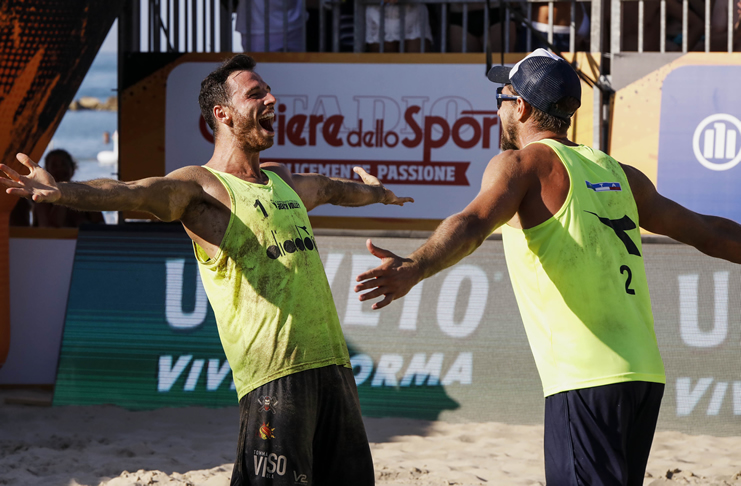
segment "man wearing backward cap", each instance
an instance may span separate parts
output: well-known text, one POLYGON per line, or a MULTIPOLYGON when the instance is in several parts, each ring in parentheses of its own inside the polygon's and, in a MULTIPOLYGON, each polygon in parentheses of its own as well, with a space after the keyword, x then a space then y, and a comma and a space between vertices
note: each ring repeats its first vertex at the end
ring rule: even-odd
POLYGON ((498 66, 491 69, 487 78, 503 85, 496 94, 502 133, 502 152, 490 161, 484 173, 480 193, 464 210, 444 220, 427 242, 405 259, 367 242, 369 251, 382 260, 381 266, 357 276, 361 302, 384 295, 373 307, 378 309, 405 295, 417 283, 454 264, 475 250, 495 229, 501 226, 507 264, 525 328, 543 385, 545 400, 545 472, 548 485, 642 485, 666 380, 656 338, 642 253, 639 227, 693 246, 709 255, 741 264, 741 225, 727 219, 697 214, 660 195, 646 175, 590 147, 573 143, 566 137, 571 117, 580 105, 581 85, 577 74, 567 62, 540 48, 512 67, 498 66))

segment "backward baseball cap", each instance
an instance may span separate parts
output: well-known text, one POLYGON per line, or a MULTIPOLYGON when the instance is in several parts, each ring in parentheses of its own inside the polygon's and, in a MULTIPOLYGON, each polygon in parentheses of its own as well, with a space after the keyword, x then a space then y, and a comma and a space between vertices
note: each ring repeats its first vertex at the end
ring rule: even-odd
POLYGON ((581 83, 577 74, 567 61, 540 47, 512 67, 504 66, 493 66, 487 74, 488 79, 494 83, 511 84, 518 94, 531 105, 546 113, 564 120, 570 119, 576 110, 570 112, 561 110, 557 107, 557 103, 567 97, 575 98, 578 102, 577 109, 581 104, 581 83))

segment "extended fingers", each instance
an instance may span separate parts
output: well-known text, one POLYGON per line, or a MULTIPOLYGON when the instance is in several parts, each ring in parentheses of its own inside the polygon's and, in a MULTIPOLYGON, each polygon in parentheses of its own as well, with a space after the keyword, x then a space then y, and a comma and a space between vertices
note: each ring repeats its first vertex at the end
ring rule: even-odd
POLYGON ((356 293, 361 291, 375 288, 383 286, 386 282, 386 279, 382 277, 378 278, 374 278, 366 279, 354 287, 354 290, 356 293))
POLYGON ((379 267, 375 267, 377 268, 372 269, 360 274, 356 278, 356 282, 363 282, 367 280, 374 279, 381 276, 385 273, 383 268, 379 267))
POLYGON ((372 305, 372 309, 377 310, 382 308, 390 304, 395 298, 393 294, 390 293, 385 295, 384 299, 372 305))
POLYGON ((32 170, 38 167, 39 167, 32 159, 25 154, 19 152, 16 156, 17 160, 22 164, 32 170))
POLYGON ((8 166, 4 164, 0 164, 0 171, 4 172, 9 178, 17 182, 20 178, 20 174, 19 174, 14 170, 8 166))
POLYGON ((361 167, 357 166, 352 169, 357 174, 358 174, 363 182, 368 185, 372 185, 376 186, 381 184, 378 179, 367 172, 361 167))
POLYGON ((373 290, 360 295, 359 295, 358 299, 361 301, 366 301, 378 297, 387 293, 388 292, 379 287, 373 290))
POLYGON ((391 203, 391 204, 403 206, 406 203, 413 203, 414 199, 410 197, 397 197, 396 200, 391 203))
POLYGON ((26 198, 30 198, 30 194, 26 189, 18 187, 10 187, 5 191, 8 195, 22 197, 26 198))

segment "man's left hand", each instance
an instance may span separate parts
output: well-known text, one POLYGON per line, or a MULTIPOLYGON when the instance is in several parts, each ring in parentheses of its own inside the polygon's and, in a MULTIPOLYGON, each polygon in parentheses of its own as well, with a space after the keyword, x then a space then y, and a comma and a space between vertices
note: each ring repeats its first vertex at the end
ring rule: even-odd
POLYGON ((413 204, 414 199, 410 197, 398 197, 390 190, 384 187, 378 179, 368 173, 361 167, 356 166, 352 169, 362 180, 366 185, 375 186, 379 186, 384 189, 385 192, 383 200, 379 202, 386 204, 392 204, 402 206, 408 202, 413 204))

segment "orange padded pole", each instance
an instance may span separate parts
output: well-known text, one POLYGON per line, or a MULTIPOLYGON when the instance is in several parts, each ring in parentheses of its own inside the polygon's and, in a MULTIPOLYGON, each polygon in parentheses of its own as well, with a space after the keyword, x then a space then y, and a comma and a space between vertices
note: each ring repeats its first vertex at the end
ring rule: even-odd
MULTIPOLYGON (((0 161, 23 174, 27 172, 15 158, 16 153, 23 152, 38 162, 86 74, 125 0, 67 0, 63 2, 50 2, 46 0, 5 0, 0 7, 0 70, 0 161)), ((5 362, 10 348, 9 247, 8 225, 10 213, 17 199, 4 193, 0 194, 0 367, 5 362)))

